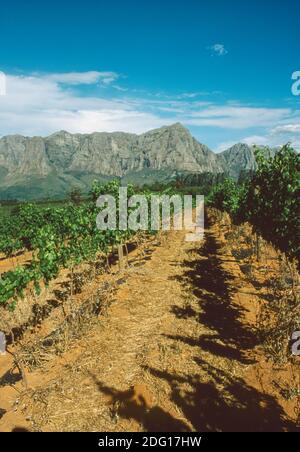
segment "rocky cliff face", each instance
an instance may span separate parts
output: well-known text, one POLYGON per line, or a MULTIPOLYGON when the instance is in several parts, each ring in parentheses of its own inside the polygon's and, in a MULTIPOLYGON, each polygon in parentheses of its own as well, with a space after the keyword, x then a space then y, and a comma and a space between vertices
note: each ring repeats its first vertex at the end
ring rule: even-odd
POLYGON ((254 171, 256 168, 256 164, 253 149, 246 144, 242 143, 239 143, 226 150, 220 154, 219 153, 219 157, 223 162, 224 167, 227 168, 228 175, 234 178, 238 178, 241 170, 248 171, 254 171))
POLYGON ((154 130, 141 135, 121 133, 95 133, 88 135, 72 135, 65 132, 59 132, 45 139, 45 147, 48 160, 55 168, 73 172, 75 171, 100 174, 110 176, 123 176, 130 171, 140 171, 149 168, 156 170, 161 170, 166 168, 197 172, 207 171, 222 172, 222 167, 214 153, 205 146, 198 143, 182 125, 176 123, 175 125, 154 130))
POLYGON ((41 137, 27 138, 17 135, 3 137, 0 141, 0 166, 6 173, 8 178, 13 177, 17 177, 25 175, 32 175, 39 174, 43 177, 51 171, 51 166, 48 161, 46 151, 45 142, 41 137))
MULTIPOLYGON (((238 143, 233 146, 227 150, 219 154, 219 158, 222 163, 224 168, 229 176, 237 180, 242 172, 251 172, 255 171, 257 167, 256 162, 254 151, 254 147, 251 147, 246 144, 242 143, 238 143)), ((267 156, 274 156, 276 150, 265 147, 263 147, 264 154, 267 156)))
POLYGON ((139 135, 118 132, 114 133, 73 134, 62 131, 45 138, 37 137, 30 138, 17 135, 0 138, 0 198, 25 198, 55 196, 61 196, 70 190, 73 186, 77 186, 86 191, 91 181, 96 177, 106 180, 112 177, 118 177, 135 182, 144 183, 168 179, 178 172, 203 174, 202 173, 220 174, 225 172, 235 177, 244 169, 253 169, 255 162, 252 150, 246 145, 238 145, 219 155, 215 154, 206 146, 195 140, 187 129, 178 123, 171 126, 161 128, 139 135))

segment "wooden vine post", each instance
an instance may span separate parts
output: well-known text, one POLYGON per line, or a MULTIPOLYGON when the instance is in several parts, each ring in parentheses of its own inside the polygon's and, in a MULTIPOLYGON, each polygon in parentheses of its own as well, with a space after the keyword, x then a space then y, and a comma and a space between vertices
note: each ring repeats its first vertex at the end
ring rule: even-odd
POLYGON ((117 248, 118 250, 119 269, 119 271, 123 271, 125 267, 124 262, 124 258, 123 245, 121 244, 119 244, 117 248))
POLYGON ((260 262, 261 260, 261 242, 259 234, 256 231, 256 253, 257 261, 260 262))

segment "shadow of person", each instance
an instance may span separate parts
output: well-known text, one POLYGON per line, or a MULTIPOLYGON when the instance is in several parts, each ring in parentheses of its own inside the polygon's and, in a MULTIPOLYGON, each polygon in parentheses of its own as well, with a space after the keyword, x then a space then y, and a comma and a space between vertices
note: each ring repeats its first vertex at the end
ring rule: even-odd
POLYGON ((143 426, 143 430, 150 432, 186 432, 191 431, 190 427, 184 422, 175 418, 169 413, 157 406, 152 406, 144 396, 136 393, 135 388, 133 387, 126 391, 119 391, 102 384, 92 373, 91 376, 96 384, 100 392, 109 397, 109 404, 115 409, 118 416, 129 420, 133 419, 143 426))

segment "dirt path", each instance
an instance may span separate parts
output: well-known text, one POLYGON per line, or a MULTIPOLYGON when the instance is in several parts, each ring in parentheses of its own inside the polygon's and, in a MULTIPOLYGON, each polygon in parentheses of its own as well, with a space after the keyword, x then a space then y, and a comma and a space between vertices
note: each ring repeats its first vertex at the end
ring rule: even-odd
POLYGON ((245 279, 232 255, 226 253, 214 227, 206 231, 204 243, 185 243, 183 232, 170 233, 161 245, 155 249, 142 265, 136 264, 126 271, 121 285, 115 294, 106 316, 100 318, 87 334, 74 345, 67 358, 62 358, 46 367, 28 375, 30 389, 19 397, 16 411, 11 411, 0 419, 0 430, 12 430, 15 426, 44 431, 189 431, 271 431, 293 430, 295 426, 291 419, 293 407, 283 403, 270 383, 273 377, 257 346, 255 326, 259 305, 259 296, 245 279))

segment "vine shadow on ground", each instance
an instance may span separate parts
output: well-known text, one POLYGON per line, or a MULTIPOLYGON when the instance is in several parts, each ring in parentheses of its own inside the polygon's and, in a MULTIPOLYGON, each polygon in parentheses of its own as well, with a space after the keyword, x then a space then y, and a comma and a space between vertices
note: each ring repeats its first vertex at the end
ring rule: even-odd
POLYGON ((234 377, 228 373, 207 363, 197 357, 195 360, 201 369, 209 378, 210 382, 203 382, 198 374, 177 376, 165 371, 147 368, 151 374, 158 379, 168 382, 171 390, 171 399, 180 409, 196 431, 207 432, 265 432, 296 431, 295 424, 284 419, 283 410, 272 396, 264 394, 247 385, 243 379, 234 377), (217 390, 222 384, 223 391, 217 390))
POLYGON ((234 277, 222 268, 222 262, 218 255, 220 247, 212 233, 207 232, 202 248, 191 250, 191 253, 198 255, 198 258, 184 261, 182 265, 185 269, 183 275, 174 276, 183 285, 185 289, 189 288, 198 301, 200 309, 199 314, 191 306, 180 308, 173 306, 172 311, 179 318, 194 315, 197 321, 210 329, 213 334, 203 335, 197 340, 178 336, 173 338, 199 347, 215 355, 239 361, 244 364, 250 364, 255 362, 247 356, 247 351, 253 348, 258 342, 256 333, 241 321, 245 309, 232 302, 232 297, 237 289, 233 286, 234 277))
MULTIPOLYGON (((156 380, 157 388, 161 385, 160 380, 167 382, 170 388, 170 399, 184 415, 186 419, 178 419, 160 406, 149 407, 142 396, 134 397, 134 389, 119 391, 102 383, 94 376, 92 376, 100 392, 110 398, 111 406, 117 406, 117 415, 124 419, 133 420, 139 423, 144 431, 171 432, 198 431, 202 432, 231 431, 235 432, 291 431, 295 430, 294 423, 284 419, 283 410, 272 396, 264 394, 249 385, 242 379, 205 361, 197 355, 193 359, 199 370, 195 373, 177 375, 168 371, 148 367, 144 367, 156 380)), ((202 249, 198 250, 199 260, 184 262, 186 269, 184 275, 180 280, 186 288, 187 283, 192 289, 201 306, 200 312, 192 306, 180 307, 173 307, 174 314, 183 321, 192 317, 212 330, 213 335, 204 335, 197 340, 188 337, 168 336, 171 341, 183 341, 194 347, 206 350, 214 355, 225 357, 246 364, 253 362, 245 353, 257 343, 256 335, 240 321, 242 310, 230 302, 234 291, 232 284, 232 276, 223 270, 218 255, 218 245, 212 235, 208 234, 202 249)))

